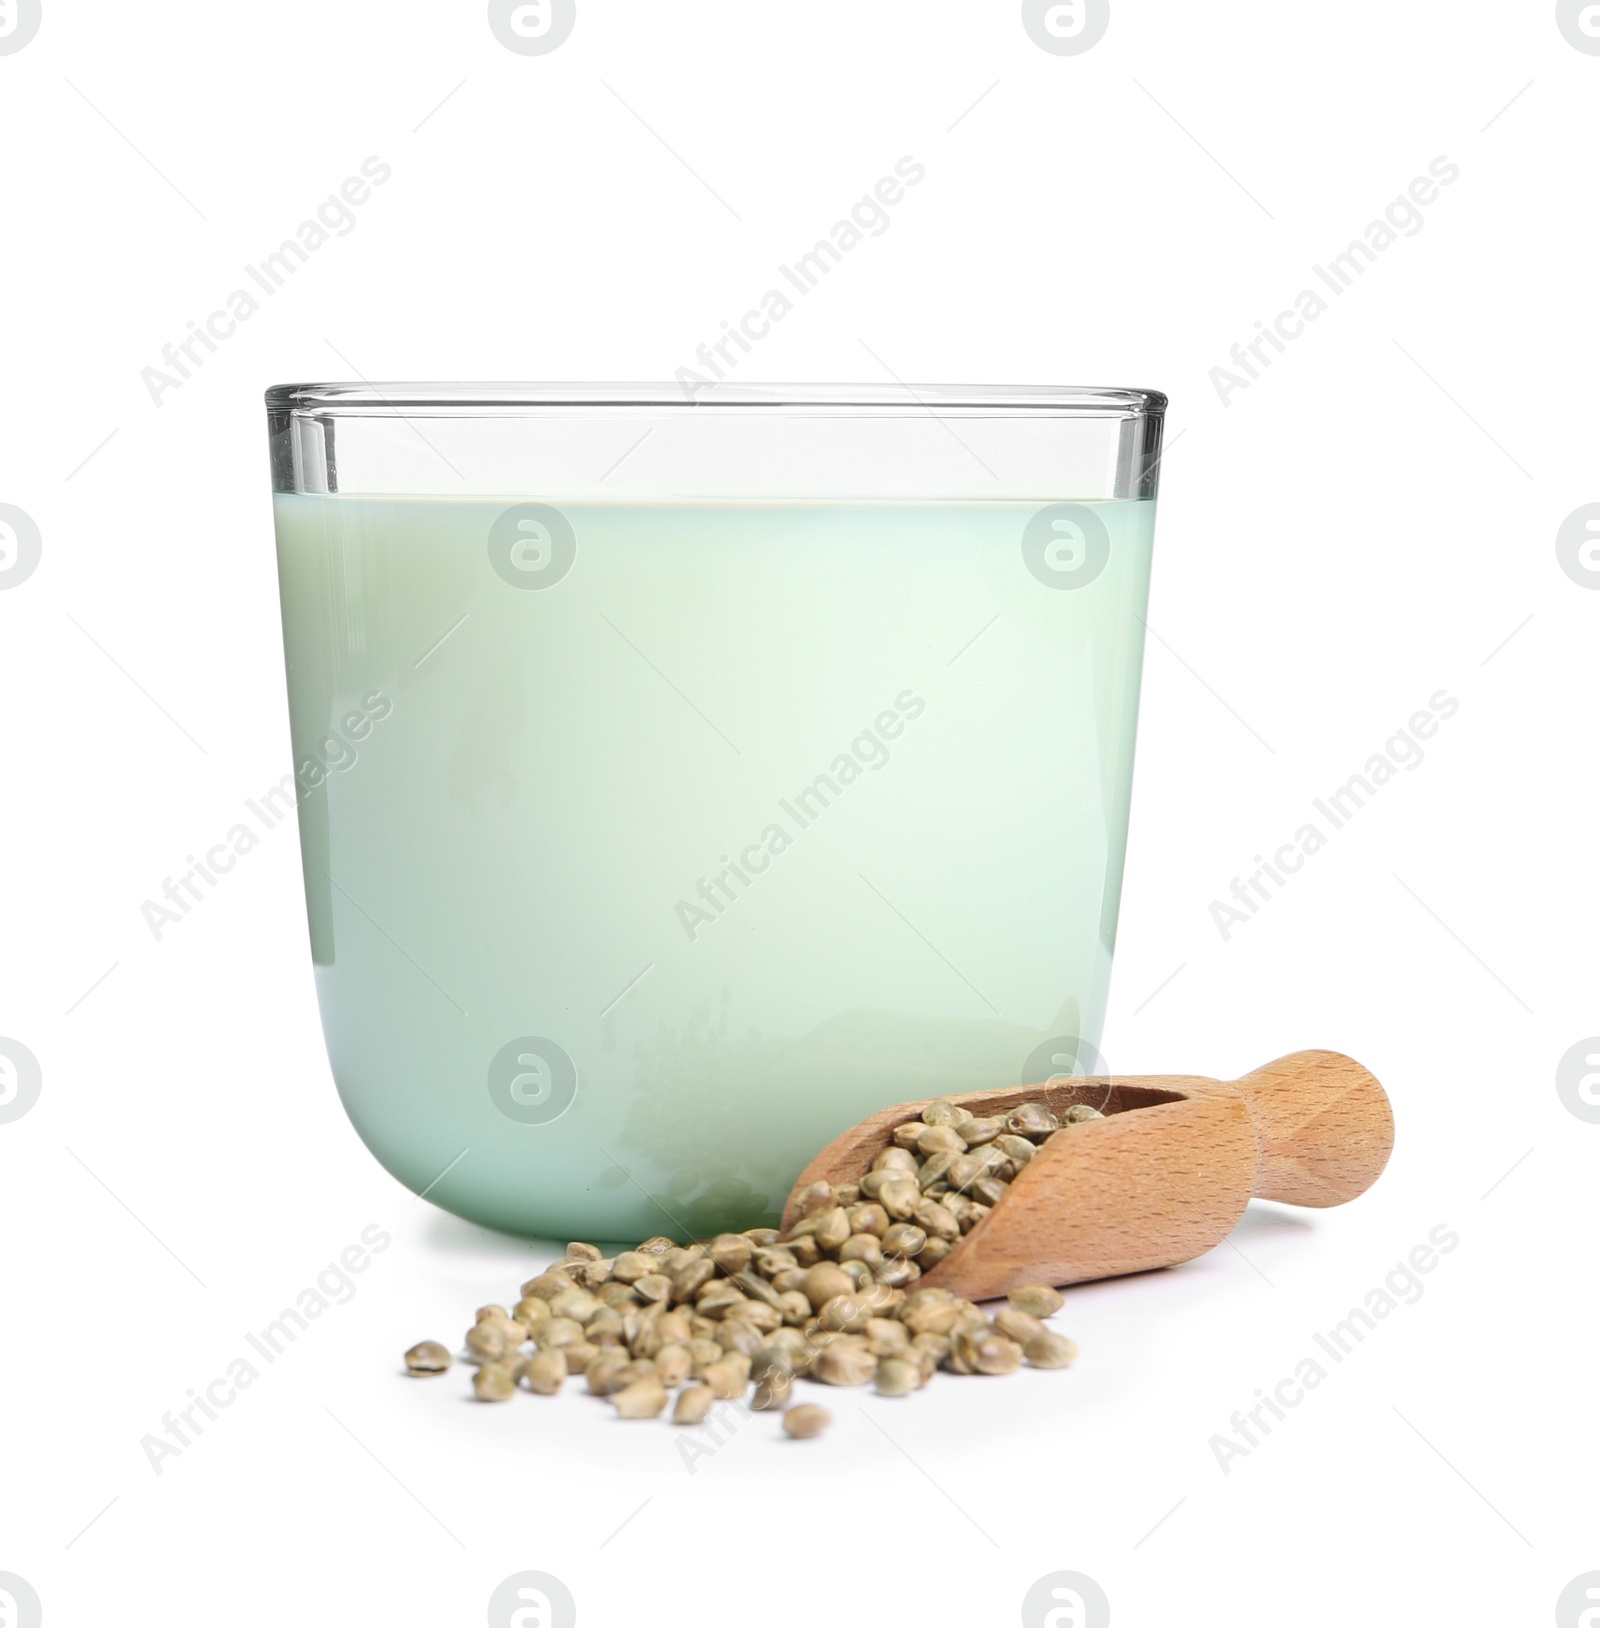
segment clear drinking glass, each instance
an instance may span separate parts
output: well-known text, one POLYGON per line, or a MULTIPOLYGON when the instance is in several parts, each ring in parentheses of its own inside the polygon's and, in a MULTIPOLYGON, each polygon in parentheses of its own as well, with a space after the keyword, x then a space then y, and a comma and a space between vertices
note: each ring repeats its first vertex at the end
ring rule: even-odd
POLYGON ((894 1102, 1089 1071, 1105 1005, 1124 857, 1164 396, 1137 390, 812 387, 728 389, 690 403, 672 386, 310 385, 274 387, 267 397, 294 765, 279 794, 298 803, 313 962, 332 1072, 358 1134, 398 1180, 454 1213, 511 1232, 604 1240, 696 1236, 772 1222, 803 1163, 849 1123, 894 1102))

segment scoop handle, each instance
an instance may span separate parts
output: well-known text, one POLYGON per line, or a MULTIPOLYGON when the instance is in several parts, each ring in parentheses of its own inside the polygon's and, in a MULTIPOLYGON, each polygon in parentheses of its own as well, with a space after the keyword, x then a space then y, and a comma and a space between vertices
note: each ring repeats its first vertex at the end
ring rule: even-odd
POLYGON ((1312 1050, 1291 1053, 1228 1084, 1225 1088, 1243 1097, 1250 1110, 1259 1149, 1253 1196, 1306 1207, 1329 1207, 1347 1202, 1366 1191, 1384 1170, 1394 1143, 1394 1121, 1389 1099, 1377 1079, 1353 1058, 1332 1051, 1312 1050))

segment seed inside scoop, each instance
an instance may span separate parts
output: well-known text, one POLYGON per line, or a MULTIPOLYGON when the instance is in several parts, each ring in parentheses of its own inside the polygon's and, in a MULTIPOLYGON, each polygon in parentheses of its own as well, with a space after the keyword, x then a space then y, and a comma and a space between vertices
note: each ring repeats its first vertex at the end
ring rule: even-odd
MULTIPOLYGON (((937 1371, 991 1375, 1070 1366, 1078 1347, 1043 1323, 1065 1304, 1056 1289, 1042 1284, 1017 1288, 996 1317, 945 1289, 915 1285, 1002 1202, 1011 1181, 1047 1139, 1103 1115, 1079 1104, 1059 1118, 1042 1103, 1026 1103, 1003 1116, 980 1118, 942 1098, 895 1132, 859 1184, 815 1183, 800 1195, 797 1220, 787 1233, 760 1227, 681 1245, 659 1236, 608 1259, 592 1243, 569 1243, 565 1258, 523 1284, 514 1309, 485 1305, 464 1340, 464 1360, 475 1365, 474 1392, 483 1401, 509 1400, 518 1390, 549 1396, 575 1373, 623 1419, 655 1418, 669 1409, 675 1424, 699 1424, 724 1400, 781 1413, 786 1434, 796 1440, 818 1435, 833 1421, 825 1408, 791 1401, 795 1381, 874 1388, 883 1397, 900 1397, 925 1386, 937 1371)), ((452 1360, 443 1345, 425 1340, 405 1354, 411 1374, 443 1372, 452 1360)))

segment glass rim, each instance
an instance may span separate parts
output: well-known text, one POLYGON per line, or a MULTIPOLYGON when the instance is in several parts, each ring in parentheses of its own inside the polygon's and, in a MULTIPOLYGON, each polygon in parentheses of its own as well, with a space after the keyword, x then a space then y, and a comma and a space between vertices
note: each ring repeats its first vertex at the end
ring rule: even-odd
POLYGON ((954 413, 980 416, 1035 415, 1069 418, 1154 418, 1165 414, 1167 395, 1151 389, 1072 386, 800 383, 796 384, 715 384, 690 397, 679 384, 666 382, 556 383, 370 382, 294 382, 272 386, 264 393, 268 412, 361 417, 392 415, 512 417, 558 410, 674 409, 684 412, 778 409, 824 414, 954 413))

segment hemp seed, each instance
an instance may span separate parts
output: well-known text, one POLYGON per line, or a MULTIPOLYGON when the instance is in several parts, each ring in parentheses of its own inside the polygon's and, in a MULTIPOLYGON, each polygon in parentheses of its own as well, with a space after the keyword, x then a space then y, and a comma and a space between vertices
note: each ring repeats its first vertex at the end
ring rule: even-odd
POLYGON ((756 1380, 750 1404, 754 1411, 781 1411, 790 1405, 794 1383, 794 1375, 783 1369, 773 1369, 763 1377, 756 1380))
POLYGON ((673 1415, 673 1422, 680 1425, 698 1425, 708 1417, 717 1399, 715 1392, 708 1385, 698 1384, 686 1388, 679 1393, 673 1415))
POLYGON ((475 1372, 472 1382, 476 1399, 483 1402, 503 1402, 511 1399, 516 1389, 516 1381, 511 1369, 501 1362, 485 1362, 475 1372))
POLYGON ((1078 1354, 1078 1347, 1074 1342, 1051 1331, 1046 1330, 1032 1336, 1023 1346, 1024 1355, 1031 1366, 1043 1369, 1059 1369, 1069 1367, 1078 1354))
POLYGON ((518 1376, 532 1393, 542 1395, 552 1395, 559 1391, 569 1374, 568 1359, 561 1349, 550 1349, 537 1352, 521 1364, 518 1376))
POLYGON ((863 1346, 857 1346, 836 1342, 828 1346, 820 1355, 814 1369, 814 1375, 824 1383, 842 1386, 865 1385, 873 1380, 879 1360, 863 1346))
POLYGON ((1066 1302, 1057 1290, 1047 1285, 1026 1285, 1011 1291, 1008 1297, 1009 1304, 1015 1309, 1040 1319, 1051 1316, 1060 1311, 1066 1302))
POLYGON ((1060 1128, 1060 1121, 1048 1108, 1038 1103, 1027 1103, 1019 1106, 1007 1116, 1006 1127, 1012 1134, 1032 1138, 1042 1138, 1060 1128))
POLYGON ((804 1404, 790 1408, 783 1416, 783 1428, 791 1439, 809 1439, 822 1434, 833 1422, 833 1415, 822 1407, 810 1404, 804 1404))
MULTIPOLYGON (((791 1405, 798 1382, 874 1387, 880 1396, 902 1398, 927 1385, 939 1369, 962 1375, 1004 1375, 1026 1363, 1044 1369, 1070 1366, 1078 1347, 1044 1324, 1064 1303, 1056 1289, 1039 1283, 1016 1289, 995 1316, 946 1289, 919 1285, 1000 1204, 1045 1139, 1103 1115, 1081 1103, 1059 1118, 1040 1102, 1023 1103, 1006 1114, 978 1116, 941 1098, 916 1120, 895 1128, 859 1183, 814 1182, 800 1194, 798 1219, 787 1235, 763 1226, 683 1244, 661 1235, 608 1258, 593 1243, 573 1242, 564 1258, 523 1284, 513 1311, 485 1304, 465 1338, 475 1396, 484 1401, 508 1401, 518 1387, 551 1396, 574 1374, 592 1395, 610 1398, 620 1418, 641 1419, 662 1415, 678 1390, 671 1418, 682 1425, 704 1422, 720 1401, 744 1401, 755 1411, 782 1411, 786 1434, 801 1438, 820 1433, 831 1421, 826 1409, 791 1405)), ((452 1355, 435 1341, 423 1341, 405 1354, 409 1374, 447 1372, 452 1355)))
POLYGON ((637 1380, 612 1396, 611 1400, 619 1416, 626 1419, 650 1418, 659 1415, 666 1407, 669 1398, 667 1390, 658 1378, 650 1377, 637 1380))
POLYGON ((443 1373, 449 1369, 452 1361, 451 1354, 440 1342, 425 1340, 408 1349, 404 1358, 408 1373, 415 1375, 431 1375, 443 1373))
POLYGON ((878 1394, 890 1397, 902 1397, 921 1387, 922 1377, 918 1364, 909 1357, 891 1357, 879 1362, 874 1378, 875 1389, 878 1394))
POLYGON ((995 1315, 994 1322, 999 1332, 1026 1348, 1027 1342, 1035 1336, 1049 1332, 1038 1318, 1008 1305, 995 1315))
POLYGON ((496 1362, 506 1354, 508 1342, 505 1333, 497 1322, 490 1321, 476 1324, 467 1331, 464 1343, 470 1360, 481 1363, 496 1362))

